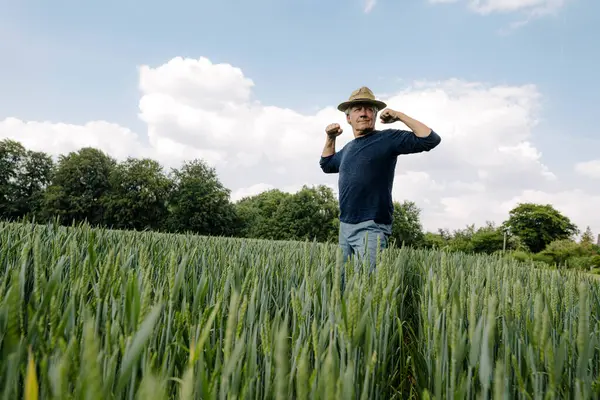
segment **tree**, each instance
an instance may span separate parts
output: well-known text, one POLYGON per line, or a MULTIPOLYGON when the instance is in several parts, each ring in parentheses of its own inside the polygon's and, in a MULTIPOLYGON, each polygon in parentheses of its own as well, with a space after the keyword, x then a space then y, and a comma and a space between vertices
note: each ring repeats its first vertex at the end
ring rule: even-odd
POLYGON ((0 217, 13 220, 28 216, 36 216, 41 211, 43 194, 52 177, 53 169, 53 162, 50 156, 42 152, 27 150, 18 142, 8 139, 0 141, 0 217))
POLYGON ((428 249, 442 249, 448 247, 448 242, 444 236, 441 233, 425 232, 424 235, 422 247, 428 249))
POLYGON ((278 233, 275 239, 298 240, 314 240, 322 242, 337 240, 339 221, 338 217, 339 213, 336 197, 330 188, 324 185, 313 187, 303 186, 301 190, 291 196, 284 197, 280 203, 273 217, 278 233))
POLYGON ((519 236, 524 243, 532 252, 537 253, 543 250, 550 243, 556 240, 570 239, 578 233, 578 229, 567 217, 563 215, 549 204, 544 205, 529 203, 523 203, 518 205, 510 211, 508 220, 504 222, 503 226, 508 229, 510 234, 519 236))
POLYGON ((548 257, 551 262, 560 265, 571 266, 568 264, 575 264, 578 258, 589 264, 592 256, 594 255, 590 250, 590 248, 579 244, 573 240, 567 239, 560 239, 549 243, 546 247, 540 254, 540 255, 548 257))
POLYGON ((14 201, 16 189, 16 182, 20 173, 20 167, 21 161, 25 156, 25 149, 19 142, 7 139, 0 142, 0 215, 2 218, 13 219, 15 212, 14 205, 14 201))
POLYGON ((454 230, 448 241, 449 249, 453 251, 458 251, 468 253, 473 252, 473 246, 472 239, 476 232, 475 226, 476 225, 472 224, 467 226, 463 229, 454 230))
POLYGON ((581 238, 581 239, 580 243, 583 245, 593 245, 594 243, 594 237, 592 232, 590 226, 587 226, 587 227, 581 238))
POLYGON ((417 206, 415 202, 409 201, 400 202, 394 202, 392 233, 391 237, 396 245, 400 247, 404 245, 417 247, 423 245, 425 237, 420 220, 420 215, 421 211, 417 206))
POLYGON ((110 177, 116 164, 115 160, 100 150, 89 147, 85 147, 76 152, 71 152, 65 156, 63 154, 59 158, 58 165, 51 184, 46 191, 44 200, 45 206, 45 215, 50 218, 57 216, 62 223, 85 222, 95 226, 102 225, 104 221, 104 198, 110 191, 110 177))
POLYGON ((19 177, 17 181, 17 187, 18 189, 16 203, 20 205, 20 208, 17 212, 19 216, 41 216, 44 204, 44 194, 47 187, 51 184, 54 171, 54 164, 52 158, 47 154, 42 152, 28 151, 23 164, 23 172, 19 177))
MULTIPOLYGON (((502 250, 504 246, 504 233, 502 229, 496 226, 491 222, 487 222, 485 226, 479 228, 471 237, 471 243, 472 251, 476 253, 485 253, 490 254, 502 250)), ((507 248, 510 248, 511 243, 507 243, 507 248)))
POLYGON ((277 210, 282 202, 287 198, 293 195, 283 192, 278 189, 272 189, 255 195, 242 198, 235 205, 237 214, 240 220, 239 235, 245 237, 267 239, 275 239, 281 236, 279 231, 279 227, 275 219, 277 210))
POLYGON ((108 226, 119 229, 134 229, 138 230, 149 229, 158 229, 165 225, 168 215, 168 203, 172 182, 163 172, 161 165, 157 162, 148 158, 142 159, 128 158, 114 168, 110 177, 110 191, 105 197, 105 222, 108 226))
POLYGON ((195 160, 185 162, 181 168, 172 170, 173 189, 169 199, 169 219, 166 227, 171 231, 182 232, 188 231, 203 235, 216 235, 231 236, 235 234, 238 223, 238 219, 233 204, 229 202, 230 191, 222 185, 217 176, 215 169, 210 167, 202 160, 195 160))

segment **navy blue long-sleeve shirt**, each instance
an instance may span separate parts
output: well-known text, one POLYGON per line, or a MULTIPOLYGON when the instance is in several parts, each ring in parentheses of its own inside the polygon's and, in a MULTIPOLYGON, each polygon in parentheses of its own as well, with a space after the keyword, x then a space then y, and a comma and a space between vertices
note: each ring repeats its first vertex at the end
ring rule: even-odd
POLYGON ((411 131, 391 129, 373 131, 364 136, 355 138, 334 154, 330 156, 320 158, 320 166, 325 173, 339 173, 338 189, 339 193, 340 221, 347 223, 357 223, 368 220, 373 220, 377 223, 386 224, 391 224, 393 220, 393 211, 392 190, 396 164, 398 155, 419 153, 429 151, 436 147, 441 141, 440 136, 432 130, 429 136, 422 138, 417 136, 411 131))

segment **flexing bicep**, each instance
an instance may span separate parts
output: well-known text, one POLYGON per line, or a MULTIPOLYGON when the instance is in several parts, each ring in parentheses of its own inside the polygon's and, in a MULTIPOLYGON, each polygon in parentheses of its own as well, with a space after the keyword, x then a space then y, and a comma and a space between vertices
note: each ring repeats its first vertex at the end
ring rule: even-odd
POLYGON ((391 134, 393 151, 395 155, 419 153, 429 151, 436 147, 441 142, 441 138, 437 133, 432 130, 430 134, 426 137, 420 137, 416 135, 411 131, 401 130, 394 130, 391 134))
POLYGON ((333 154, 333 155, 320 158, 320 166, 324 173, 338 173, 340 165, 341 159, 341 151, 333 154))

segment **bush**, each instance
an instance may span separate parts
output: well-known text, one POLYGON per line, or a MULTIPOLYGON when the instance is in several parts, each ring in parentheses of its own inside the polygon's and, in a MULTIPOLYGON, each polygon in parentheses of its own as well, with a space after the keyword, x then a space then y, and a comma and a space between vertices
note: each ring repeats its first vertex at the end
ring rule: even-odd
POLYGON ((532 256, 532 260, 536 262, 539 262, 547 264, 553 264, 554 262, 554 258, 550 255, 542 253, 538 253, 533 255, 532 256))
POLYGON ((531 260, 531 255, 526 252, 522 251, 515 251, 510 255, 516 260, 522 262, 526 262, 531 260))
POLYGON ((594 265, 593 264, 593 257, 591 256, 583 256, 579 257, 575 257, 568 259, 565 263, 566 267, 582 270, 587 270, 591 269, 594 265))

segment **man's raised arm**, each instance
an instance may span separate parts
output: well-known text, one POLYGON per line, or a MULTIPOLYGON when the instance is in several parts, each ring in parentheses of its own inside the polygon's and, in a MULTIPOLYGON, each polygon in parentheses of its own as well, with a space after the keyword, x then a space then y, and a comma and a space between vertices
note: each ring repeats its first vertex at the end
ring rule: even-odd
POLYGON ((322 169, 325 173, 335 173, 339 172, 339 160, 336 156, 336 148, 335 150, 336 139, 343 131, 339 124, 334 123, 327 126, 326 131, 326 139, 324 147, 322 152, 320 161, 320 165, 322 169))
POLYGON ((336 150, 335 147, 336 142, 336 138, 334 137, 327 136, 325 144, 322 153, 321 157, 328 157, 334 155, 336 150))
POLYGON ((387 124, 399 121, 404 123, 411 131, 397 130, 392 131, 393 145, 395 154, 410 154, 423 152, 427 152, 438 146, 441 140, 439 135, 425 124, 400 112, 389 109, 385 109, 381 115, 381 122, 387 124))

